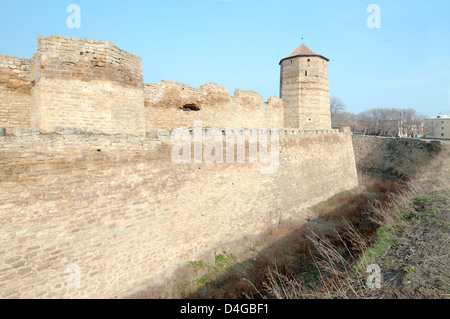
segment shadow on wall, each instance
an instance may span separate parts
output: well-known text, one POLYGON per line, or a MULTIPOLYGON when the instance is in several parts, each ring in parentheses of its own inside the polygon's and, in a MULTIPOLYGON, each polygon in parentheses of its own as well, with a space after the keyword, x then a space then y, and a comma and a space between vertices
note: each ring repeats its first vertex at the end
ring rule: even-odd
MULTIPOLYGON (((377 226, 371 219, 371 215, 366 213, 371 198, 368 193, 378 193, 380 201, 384 202, 389 199, 389 194, 397 190, 398 184, 392 181, 385 181, 380 178, 372 178, 365 186, 368 192, 364 192, 362 186, 342 193, 312 208, 310 215, 304 222, 284 222, 265 233, 256 244, 249 245, 241 256, 236 256, 225 252, 216 256, 211 262, 203 261, 193 261, 186 267, 180 270, 172 282, 176 292, 173 298, 204 299, 274 298, 267 286, 269 276, 275 272, 287 278, 301 278, 307 281, 316 281, 317 271, 310 254, 316 254, 315 247, 307 237, 314 233, 326 237, 335 245, 345 250, 340 238, 344 238, 345 243, 349 249, 343 256, 349 260, 356 260, 360 252, 352 242, 350 236, 347 232, 347 221, 360 231, 361 235, 369 242, 375 240, 377 226)), ((133 295, 129 298, 165 298, 162 293, 168 287, 151 287, 133 295)))
MULTIPOLYGON (((212 298, 224 298, 228 299, 272 297, 268 284, 268 278, 276 272, 287 278, 296 278, 306 282, 320 283, 316 267, 310 255, 316 253, 315 247, 308 238, 313 232, 328 239, 334 245, 344 251, 343 255, 350 263, 357 259, 361 252, 352 240, 347 227, 347 221, 360 232, 369 246, 375 241, 378 225, 373 222, 373 215, 369 209, 369 204, 375 197, 381 204, 387 204, 390 200, 390 194, 394 193, 402 187, 407 179, 414 177, 417 172, 439 154, 441 149, 440 143, 429 143, 422 141, 412 141, 400 139, 380 139, 363 137, 363 140, 356 140, 355 151, 359 168, 358 173, 362 187, 341 193, 311 208, 312 213, 302 222, 284 222, 269 231, 258 240, 256 244, 247 244, 245 252, 238 256, 226 253, 216 255, 209 263, 205 261, 192 261, 190 265, 181 269, 172 282, 176 286, 176 298, 180 297, 197 299, 212 298)), ((162 298, 161 292, 168 287, 151 287, 131 296, 133 298, 162 298)), ((327 278, 332 278, 333 274, 322 274, 327 278)), ((253 242, 248 238, 247 243, 253 242)))

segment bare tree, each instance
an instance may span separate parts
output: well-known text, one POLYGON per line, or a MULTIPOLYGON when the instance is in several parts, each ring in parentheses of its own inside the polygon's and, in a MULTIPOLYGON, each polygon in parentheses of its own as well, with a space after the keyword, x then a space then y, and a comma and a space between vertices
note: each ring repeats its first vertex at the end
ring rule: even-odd
POLYGON ((376 118, 376 114, 371 110, 360 113, 360 114, 357 115, 358 121, 361 125, 362 131, 365 134, 375 134, 377 120, 376 118))
MULTIPOLYGON (((425 117, 411 108, 406 109, 390 108, 373 108, 358 114, 353 114, 345 111, 346 107, 342 100, 336 97, 331 97, 330 102, 331 119, 333 127, 342 127, 346 126, 351 128, 352 132, 373 135, 401 137, 424 136, 424 127, 425 117)), ((429 135, 432 129, 430 124, 427 129, 429 135)))
MULTIPOLYGON (((379 108, 374 108, 353 116, 354 123, 351 125, 347 124, 343 126, 348 126, 352 127, 353 131, 358 131, 364 134, 386 136, 409 137, 417 135, 422 136, 425 116, 419 114, 413 109, 379 108)), ((334 121, 341 125, 341 118, 345 112, 340 115, 337 115, 337 119, 334 121)), ((346 114, 345 119, 349 122, 352 117, 346 114)))
POLYGON ((424 137, 430 138, 434 138, 436 133, 436 128, 439 127, 440 120, 436 118, 432 118, 430 119, 425 119, 424 132, 424 137))
POLYGON ((402 118, 401 116, 403 134, 404 136, 413 137, 416 135, 423 135, 424 124, 425 118, 424 116, 419 114, 413 109, 409 108, 410 109, 401 110, 402 118))
POLYGON ((333 127, 337 126, 337 123, 335 123, 339 115, 343 113, 345 111, 346 107, 345 105, 339 98, 335 97, 331 97, 330 104, 331 117, 332 125, 333 127))
POLYGON ((333 127, 350 127, 352 131, 352 132, 359 131, 360 131, 360 128, 358 124, 357 115, 348 112, 345 112, 338 114, 334 117, 333 122, 333 127))

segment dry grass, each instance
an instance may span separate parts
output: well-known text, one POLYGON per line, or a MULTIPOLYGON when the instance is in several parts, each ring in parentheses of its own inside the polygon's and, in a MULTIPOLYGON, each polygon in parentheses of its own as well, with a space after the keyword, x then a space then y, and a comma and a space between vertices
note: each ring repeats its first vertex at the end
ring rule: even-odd
POLYGON ((394 183, 385 184, 382 179, 371 177, 365 187, 340 194, 314 208, 317 217, 305 224, 285 223, 267 233, 254 258, 238 263, 206 285, 187 295, 190 298, 319 298, 339 298, 360 296, 363 285, 356 289, 355 282, 350 281, 350 272, 360 253, 366 249, 374 239, 377 226, 371 219, 373 215, 366 213, 371 201, 378 198, 384 203, 388 197, 388 193, 396 191, 399 187, 394 183))
MULTIPOLYGON (((383 184, 369 178, 365 179, 366 189, 379 195, 369 200, 361 200, 359 205, 354 207, 346 205, 340 207, 344 209, 332 210, 331 216, 343 216, 346 221, 334 228, 334 235, 319 233, 311 229, 307 236, 314 248, 310 252, 312 262, 318 274, 312 283, 299 276, 291 276, 276 268, 268 270, 264 287, 264 295, 269 298, 290 299, 318 298, 322 299, 335 298, 348 299, 381 297, 377 293, 366 288, 365 281, 366 276, 365 271, 367 266, 385 254, 397 239, 395 236, 396 230, 406 228, 408 237, 413 237, 414 228, 409 221, 419 214, 417 210, 417 199, 423 198, 428 199, 433 191, 442 190, 448 194, 450 183, 449 179, 450 157, 447 149, 447 154, 440 154, 427 168, 422 168, 416 178, 400 184, 390 181, 383 184), (367 221, 363 216, 369 216, 370 224, 377 230, 375 236, 366 234, 372 227, 363 227, 367 221)), ((435 206, 442 210, 447 209, 438 202, 435 206)), ((433 258, 443 258, 449 255, 444 255, 433 258)))
MULTIPOLYGON (((404 217, 416 214, 412 200, 435 189, 449 189, 450 155, 439 155, 426 169, 422 169, 417 178, 406 182, 393 179, 382 179, 374 175, 365 174, 359 178, 363 188, 340 194, 313 208, 316 217, 305 224, 284 223, 266 233, 257 246, 251 245, 252 257, 247 259, 237 258, 235 264, 231 265, 199 286, 191 276, 173 284, 177 291, 170 294, 170 298, 212 299, 217 298, 233 299, 240 298, 269 298, 290 299, 339 298, 346 299, 377 297, 374 293, 366 288, 366 266, 389 249, 393 239, 391 233, 404 222, 404 217)), ((152 298, 164 298, 168 296, 156 295, 152 293, 152 298)))

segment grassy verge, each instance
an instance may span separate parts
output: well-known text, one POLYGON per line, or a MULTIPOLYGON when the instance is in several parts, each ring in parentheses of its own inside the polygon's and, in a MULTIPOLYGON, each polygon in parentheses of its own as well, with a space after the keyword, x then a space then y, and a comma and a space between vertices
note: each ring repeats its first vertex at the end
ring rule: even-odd
POLYGON ((449 252, 449 232, 450 192, 448 188, 435 191, 427 190, 412 195, 408 202, 410 210, 405 214, 394 220, 388 229, 390 234, 397 237, 397 242, 386 252, 378 257, 373 261, 382 267, 383 281, 383 288, 372 292, 372 295, 378 298, 448 298, 450 293, 449 252))
POLYGON ((226 271, 230 271, 232 267, 236 267, 236 256, 227 252, 223 252, 222 254, 215 256, 215 261, 214 266, 204 261, 194 261, 189 263, 191 266, 196 278, 192 281, 197 285, 198 288, 214 288, 214 280, 219 276, 226 271))
POLYGON ((377 230, 377 238, 375 243, 361 254, 358 261, 352 269, 355 272, 361 273, 365 271, 369 265, 373 264, 377 258, 385 254, 388 250, 390 248, 398 243, 398 237, 394 234, 390 228, 386 227, 382 227, 377 230))

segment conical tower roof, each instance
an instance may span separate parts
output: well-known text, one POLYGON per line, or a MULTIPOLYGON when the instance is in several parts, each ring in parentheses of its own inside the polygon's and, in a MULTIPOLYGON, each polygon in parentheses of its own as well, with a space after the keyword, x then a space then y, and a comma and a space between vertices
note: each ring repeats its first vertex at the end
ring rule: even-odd
POLYGON ((328 59, 323 56, 316 53, 308 47, 306 45, 302 44, 301 46, 297 48, 294 52, 285 58, 280 61, 280 65, 281 63, 281 62, 287 59, 298 57, 319 57, 324 59, 327 61, 329 61, 329 59, 328 59))

